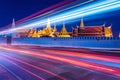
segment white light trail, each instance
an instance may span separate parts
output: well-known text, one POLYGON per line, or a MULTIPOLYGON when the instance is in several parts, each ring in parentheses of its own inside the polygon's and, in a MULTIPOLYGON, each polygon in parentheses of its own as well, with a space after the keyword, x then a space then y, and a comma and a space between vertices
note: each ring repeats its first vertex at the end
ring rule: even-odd
MULTIPOLYGON (((64 21, 66 20, 70 20, 82 17, 85 16, 83 17, 91 15, 98 14, 111 11, 115 10, 120 9, 120 1, 116 0, 102 0, 100 1, 95 4, 96 3, 88 5, 87 5, 83 7, 82 6, 76 9, 66 12, 60 14, 50 17, 50 19, 51 23, 64 21)), ((38 27, 46 24, 47 23, 47 19, 43 19, 43 20, 36 21, 32 23, 27 24, 22 26, 18 26, 17 28, 5 30, 0 32, 0 34, 7 34, 12 33, 18 30, 23 29, 34 27, 38 27)))
MULTIPOLYGON (((78 7, 91 2, 95 0, 90 0, 76 5, 78 5, 71 6, 67 8, 64 8, 65 6, 60 7, 56 9, 54 9, 50 11, 40 15, 27 20, 25 22, 32 21, 34 19, 42 17, 42 20, 44 18, 43 16, 45 16, 46 17, 49 16, 49 13, 50 15, 54 15, 58 13, 60 13, 67 10, 69 10, 73 8, 78 7), (45 15, 46 15, 46 16, 45 15)), ((72 3, 71 3, 72 4, 72 3)))

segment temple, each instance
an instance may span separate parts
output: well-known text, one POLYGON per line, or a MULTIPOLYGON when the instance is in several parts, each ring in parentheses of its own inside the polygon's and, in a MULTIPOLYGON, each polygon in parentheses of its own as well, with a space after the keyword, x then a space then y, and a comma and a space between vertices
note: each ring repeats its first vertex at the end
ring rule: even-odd
POLYGON ((46 28, 42 29, 44 30, 39 30, 38 32, 38 36, 41 37, 54 37, 54 35, 53 35, 55 31, 51 26, 50 21, 50 19, 48 19, 46 28))
MULTIPOLYGON (((12 38, 16 38, 20 37, 19 33, 17 32, 19 31, 16 32, 12 34, 12 38)), ((15 23, 15 19, 13 17, 12 28, 15 28, 16 27, 15 23)))
MULTIPOLYGON (((75 37, 82 36, 86 36, 95 37, 93 36, 100 37, 113 37, 112 30, 112 25, 108 26, 110 27, 105 27, 105 23, 104 25, 92 26, 85 26, 84 21, 85 20, 81 19, 80 26, 76 26, 76 28, 72 28, 72 32, 68 32, 66 28, 64 23, 63 22, 63 26, 60 32, 58 32, 55 23, 53 28, 52 28, 50 23, 50 19, 48 19, 47 24, 45 28, 41 30, 42 29, 38 30, 34 28, 32 29, 26 29, 17 31, 15 34, 13 34, 14 39, 16 36, 16 38, 19 37, 30 37, 34 38, 45 37, 75 37)), ((13 18, 13 23, 12 25, 14 29, 15 26, 15 22, 13 18)))
POLYGON ((73 29, 72 33, 73 31, 72 35, 75 37, 80 36, 91 36, 104 37, 113 37, 111 27, 113 26, 105 27, 105 25, 93 26, 85 26, 84 23, 83 19, 81 19, 80 27, 79 25, 77 28, 73 28, 73 29))
MULTIPOLYGON (((12 34, 12 38, 27 37, 28 37, 28 32, 29 34, 30 29, 22 29, 17 31, 16 31, 12 34)), ((12 26, 12 28, 16 28, 15 19, 13 19, 12 26)))
POLYGON ((61 31, 59 35, 59 37, 70 37, 69 33, 67 31, 64 23, 63 22, 63 26, 61 31))

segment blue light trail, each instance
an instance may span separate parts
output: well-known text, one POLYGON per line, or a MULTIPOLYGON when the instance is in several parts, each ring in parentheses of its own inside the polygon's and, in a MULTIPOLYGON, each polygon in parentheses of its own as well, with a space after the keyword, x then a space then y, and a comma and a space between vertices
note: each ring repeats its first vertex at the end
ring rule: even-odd
MULTIPOLYGON (((120 1, 116 0, 101 0, 95 3, 90 4, 85 6, 80 6, 79 8, 65 12, 54 16, 49 17, 50 19, 51 24, 54 23, 68 20, 72 20, 77 18, 84 17, 91 15, 99 14, 102 13, 109 12, 120 9, 120 1)), ((12 29, 8 29, 0 32, 0 34, 7 34, 12 33, 18 30, 22 29, 26 29, 34 27, 38 27, 41 26, 46 25, 47 21, 47 19, 43 19, 43 20, 34 21, 33 23, 25 24, 21 26, 17 26, 19 27, 13 29, 12 27, 12 29)))

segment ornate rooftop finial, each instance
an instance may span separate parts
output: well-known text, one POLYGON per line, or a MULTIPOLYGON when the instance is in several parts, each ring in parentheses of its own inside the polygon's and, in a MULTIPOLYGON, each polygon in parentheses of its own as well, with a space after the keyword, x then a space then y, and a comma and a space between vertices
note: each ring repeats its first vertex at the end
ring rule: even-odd
POLYGON ((80 29, 84 29, 84 23, 83 18, 81 18, 80 29))
POLYGON ((46 28, 51 28, 50 21, 49 17, 48 19, 46 28))

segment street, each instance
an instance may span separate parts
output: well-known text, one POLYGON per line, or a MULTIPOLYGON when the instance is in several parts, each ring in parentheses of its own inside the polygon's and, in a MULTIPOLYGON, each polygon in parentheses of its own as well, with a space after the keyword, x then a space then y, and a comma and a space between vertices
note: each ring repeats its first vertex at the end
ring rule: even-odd
POLYGON ((98 50, 74 48, 53 48, 47 47, 29 46, 0 46, 0 80, 120 80, 120 51, 118 50, 98 50))

